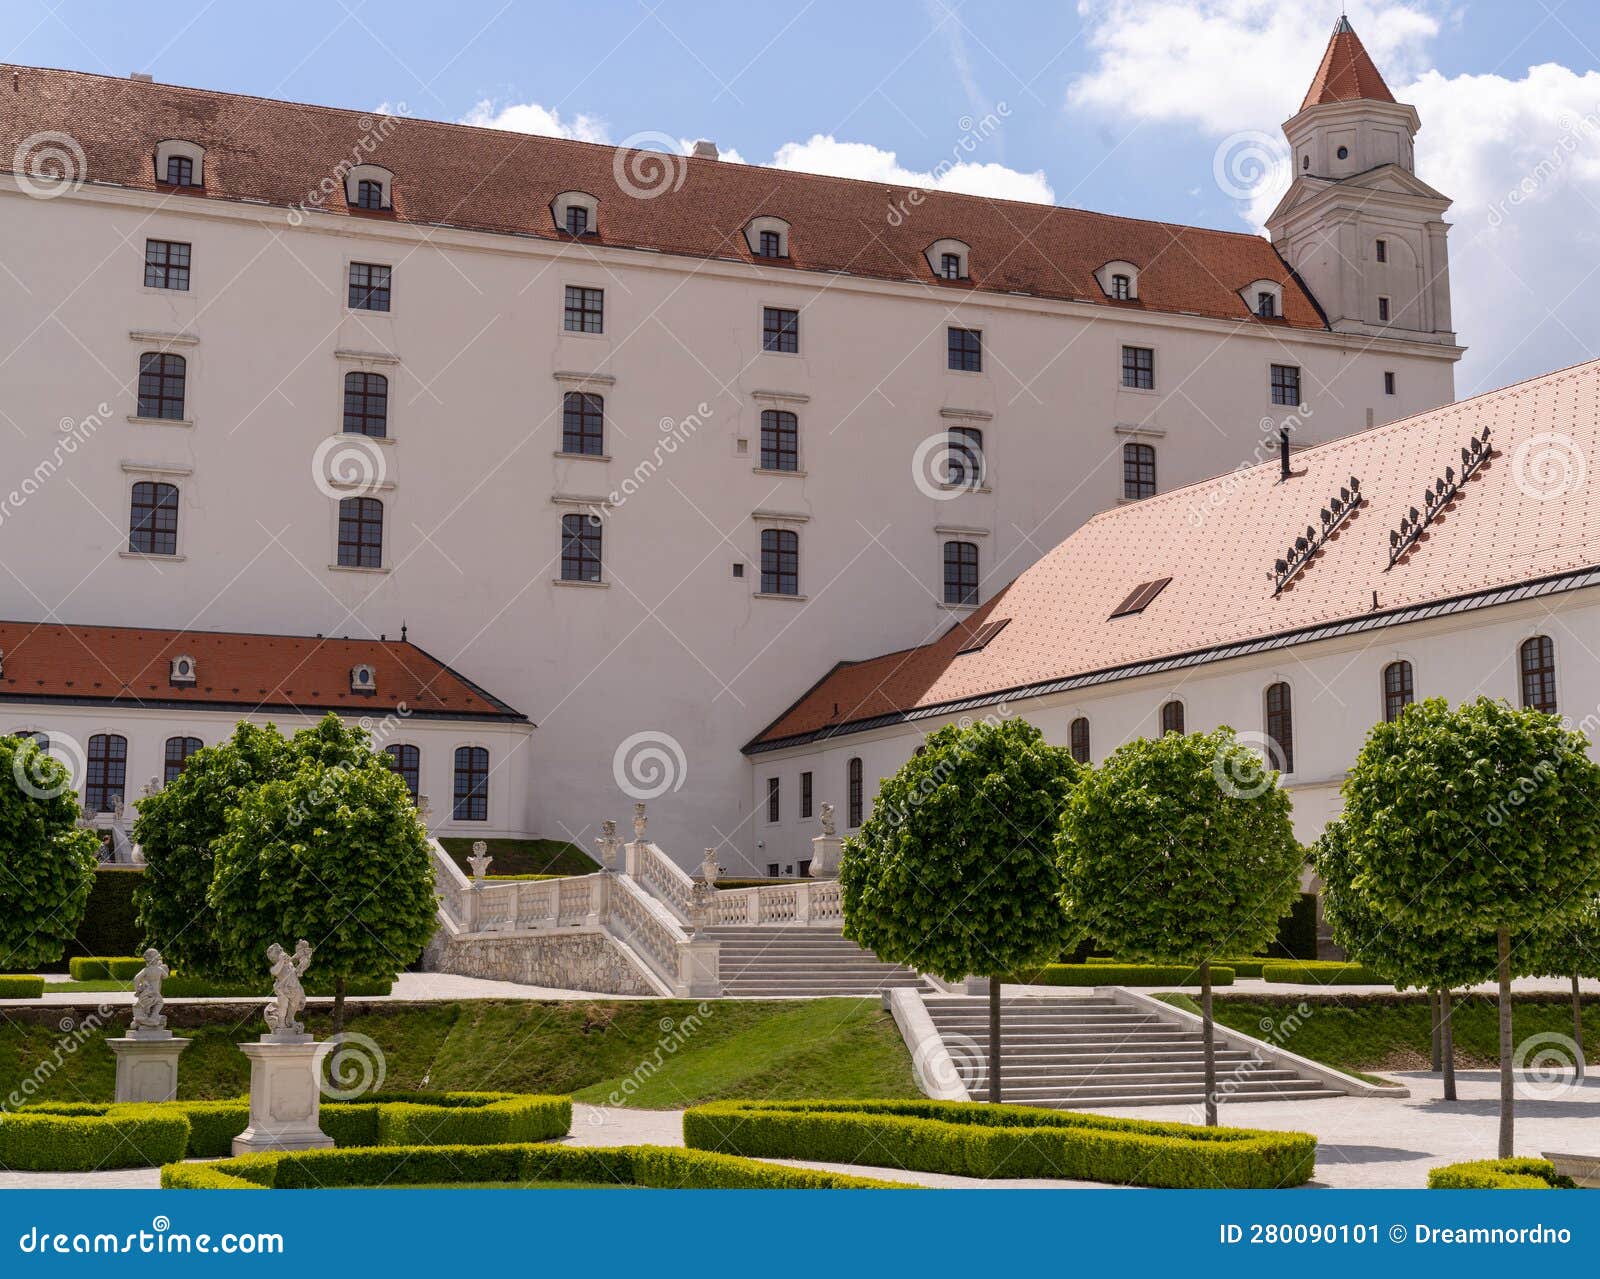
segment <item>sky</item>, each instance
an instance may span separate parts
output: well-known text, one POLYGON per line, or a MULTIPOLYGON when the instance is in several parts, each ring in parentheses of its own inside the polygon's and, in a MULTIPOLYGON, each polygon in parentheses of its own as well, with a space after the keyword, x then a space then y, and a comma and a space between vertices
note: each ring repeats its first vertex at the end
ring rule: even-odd
MULTIPOLYGON (((0 61, 123 75, 147 71, 163 82, 664 149, 713 139, 726 159, 1073 206, 1256 233, 1289 178, 1279 125, 1296 110, 1342 6, 1335 0, 795 0, 780 5, 682 0, 529 3, 525 0, 276 0, 270 10, 215 0, 8 0, 0 10, 0 61)), ((1456 331, 1469 350, 1458 371, 1457 394, 1468 395, 1596 355, 1600 312, 1600 5, 1591 0, 1351 0, 1347 13, 1398 99, 1419 108, 1418 175, 1454 200, 1450 241, 1456 331)))

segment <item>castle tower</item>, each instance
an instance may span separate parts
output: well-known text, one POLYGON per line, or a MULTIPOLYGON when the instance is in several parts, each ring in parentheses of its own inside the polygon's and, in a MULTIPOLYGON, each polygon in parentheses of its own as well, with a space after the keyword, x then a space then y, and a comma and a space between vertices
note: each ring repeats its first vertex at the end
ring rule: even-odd
POLYGON ((1340 17, 1299 112, 1282 126, 1291 148, 1294 175, 1290 188, 1266 222, 1273 242, 1315 296, 1333 330, 1453 346, 1447 254, 1447 225, 1442 219, 1451 201, 1415 177, 1413 140, 1421 124, 1414 106, 1397 102, 1346 17, 1340 17))

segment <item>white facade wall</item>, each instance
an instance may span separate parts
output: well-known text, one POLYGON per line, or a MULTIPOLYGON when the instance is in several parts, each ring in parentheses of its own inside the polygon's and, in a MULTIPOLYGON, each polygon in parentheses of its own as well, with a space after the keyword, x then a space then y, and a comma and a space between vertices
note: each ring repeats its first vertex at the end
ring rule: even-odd
POLYGON ((1596 738, 1600 720, 1600 665, 1590 639, 1600 628, 1600 591, 1590 589, 1282 649, 1044 697, 980 708, 751 757, 752 803, 764 818, 767 777, 780 778, 784 819, 774 826, 758 819, 757 834, 765 845, 763 861, 790 864, 806 856, 818 823, 798 819, 799 774, 811 769, 815 801, 835 803, 841 832, 847 834, 846 771, 850 757, 862 758, 867 815, 879 780, 899 770, 927 734, 958 720, 1019 714, 1037 725, 1050 743, 1067 746, 1071 720, 1084 715, 1091 723, 1091 760, 1098 763, 1125 741, 1158 735, 1160 706, 1176 698, 1184 703, 1187 732, 1204 732, 1225 724, 1258 740, 1265 731, 1264 694, 1268 686, 1283 680, 1293 692, 1294 771, 1281 779, 1291 794, 1296 836, 1309 844, 1340 809, 1339 789, 1371 726, 1383 717, 1382 671, 1391 661, 1411 661, 1416 701, 1442 696, 1454 704, 1483 695, 1520 705, 1518 647, 1529 636, 1548 635, 1555 646, 1558 709, 1568 722, 1596 738))
POLYGON ((528 749, 496 757, 496 794, 516 794, 506 828, 588 844, 600 819, 628 814, 612 765, 618 745, 640 733, 671 737, 684 760, 653 807, 652 835, 686 863, 714 844, 731 870, 764 866, 741 747, 834 662, 926 642, 954 620, 942 597, 942 527, 975 530, 985 599, 1122 492, 1122 444, 1133 437, 1156 445, 1162 490, 1268 456, 1285 409, 1270 404, 1269 364, 1299 363, 1308 410, 1297 437, 1312 443, 1451 401, 1454 348, 897 283, 315 214, 299 227, 265 206, 94 188, 45 202, 0 190, 0 261, 13 279, 13 305, 0 310, 0 385, 8 428, 0 431, 0 616, 33 620, 366 636, 400 630, 538 724, 528 749), (340 429, 343 373, 364 368, 390 376, 390 443, 379 446, 388 519, 382 572, 335 569, 336 505, 313 481, 317 446, 340 429), (960 420, 984 428, 990 473, 985 492, 929 496, 913 480, 918 445, 960 420), (131 421, 138 355, 170 333, 189 337, 188 427, 131 421), (130 485, 157 472, 181 488, 179 560, 158 563, 125 555, 130 485), (561 516, 613 491, 626 499, 605 514, 605 586, 557 586, 561 516), (561 373, 603 375, 609 462, 561 458, 561 373), (762 392, 784 392, 800 420, 801 474, 757 474, 762 392), (759 599, 759 530, 772 525, 800 533, 800 600, 759 599), (142 287, 146 237, 194 245, 188 294, 142 287), (351 260, 393 265, 393 310, 386 315, 346 309, 345 272, 351 260), (562 332, 563 285, 606 289, 606 333, 588 337, 562 332), (762 306, 800 309, 800 355, 761 352, 762 306), (947 372, 945 326, 983 330, 984 372, 947 372), (1155 348, 1157 390, 1120 390, 1121 344, 1155 348), (60 458, 61 423, 84 423, 104 404, 109 416, 71 456, 60 458), (61 463, 20 500, 5 496, 53 456, 61 463), (1384 370, 1397 372, 1397 395, 1383 394, 1384 370), (659 464, 630 494, 624 481, 659 464))

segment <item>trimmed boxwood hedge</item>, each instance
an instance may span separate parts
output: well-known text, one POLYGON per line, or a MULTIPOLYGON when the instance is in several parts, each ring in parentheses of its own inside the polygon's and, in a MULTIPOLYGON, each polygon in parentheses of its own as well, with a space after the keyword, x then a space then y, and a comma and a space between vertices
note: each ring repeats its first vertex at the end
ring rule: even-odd
POLYGON ((1571 1179, 1557 1173, 1553 1164, 1549 1160, 1533 1158, 1510 1158, 1504 1159, 1462 1162, 1432 1169, 1429 1173, 1428 1189, 1570 1189, 1576 1186, 1571 1179))
POLYGON ((689 1147, 730 1151, 740 1155, 852 1164, 869 1158, 874 1165, 977 1177, 1061 1178, 1166 1188, 1276 1188, 1302 1185, 1314 1173, 1316 1138, 1304 1133, 1196 1126, 1024 1107, 941 1101, 767 1101, 731 1100, 695 1107, 684 1112, 684 1140, 689 1147))
POLYGON ((164 1104, 126 1105, 115 1107, 116 1114, 95 1115, 26 1109, 0 1114, 0 1168, 35 1171, 83 1171, 157 1165, 183 1157, 190 1137, 189 1119, 164 1104))
POLYGON ((1389 984, 1359 963, 1347 963, 1334 961, 1275 962, 1264 963, 1260 976, 1268 983, 1334 985, 1359 984, 1389 984))
POLYGON ((35 975, 3 974, 0 978, 0 998, 36 998, 42 995, 45 983, 43 978, 35 975))
POLYGON ((145 961, 140 957, 100 957, 81 956, 69 959, 69 975, 75 981, 97 981, 110 980, 129 981, 142 970, 145 961))
MULTIPOLYGON (((112 1103, 40 1103, 0 1116, 0 1166, 38 1170, 76 1171, 84 1167, 150 1166, 183 1158, 216 1158, 230 1155, 232 1140, 248 1126, 248 1099, 213 1101, 180 1101, 141 1106, 112 1103), (20 1163, 6 1157, 8 1133, 18 1119, 52 1119, 76 1131, 114 1133, 131 1118, 138 1119, 153 1110, 182 1126, 182 1139, 176 1153, 147 1158, 137 1157, 124 1164, 55 1165, 49 1143, 35 1143, 19 1128, 18 1140, 42 1162, 20 1163)), ((566 1097, 496 1093, 422 1093, 414 1094, 377 1094, 357 1102, 324 1101, 319 1124, 338 1147, 525 1144, 565 1136, 571 1127, 571 1101, 566 1097)))
MULTIPOLYGON (((1092 961, 1082 964, 1052 964, 1008 976, 1005 981, 1022 984, 1061 986, 1154 986, 1199 985, 1199 972, 1189 966, 1125 963, 1114 961, 1092 961)), ((1211 970, 1213 986, 1233 985, 1235 974, 1234 969, 1213 965, 1211 970)))
POLYGON ((280 1154, 255 1154, 204 1165, 173 1163, 161 1169, 161 1185, 170 1189, 285 1189, 495 1182, 587 1182, 671 1189, 788 1189, 899 1188, 895 1183, 834 1173, 774 1165, 713 1152, 649 1146, 578 1148, 541 1144, 441 1146, 309 1151, 280 1154))

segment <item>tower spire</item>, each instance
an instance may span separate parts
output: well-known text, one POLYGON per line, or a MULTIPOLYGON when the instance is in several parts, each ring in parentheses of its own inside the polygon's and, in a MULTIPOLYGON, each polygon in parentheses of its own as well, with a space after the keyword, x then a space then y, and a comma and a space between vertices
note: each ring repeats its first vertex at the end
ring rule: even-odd
POLYGON ((1333 102, 1368 100, 1391 102, 1395 99, 1345 14, 1341 13, 1301 108, 1333 102))

